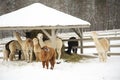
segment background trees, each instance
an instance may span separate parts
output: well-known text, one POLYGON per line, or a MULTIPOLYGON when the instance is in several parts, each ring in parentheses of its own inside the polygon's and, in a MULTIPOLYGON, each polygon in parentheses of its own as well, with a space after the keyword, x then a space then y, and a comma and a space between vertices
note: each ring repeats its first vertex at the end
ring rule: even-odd
POLYGON ((91 23, 91 27, 89 29, 85 29, 90 31, 93 30, 102 30, 115 29, 119 29, 120 27, 120 6, 119 8, 120 4, 120 0, 0 0, 0 15, 16 10, 29 5, 36 2, 39 2, 48 6, 56 9, 69 14, 85 20, 90 22, 91 23))

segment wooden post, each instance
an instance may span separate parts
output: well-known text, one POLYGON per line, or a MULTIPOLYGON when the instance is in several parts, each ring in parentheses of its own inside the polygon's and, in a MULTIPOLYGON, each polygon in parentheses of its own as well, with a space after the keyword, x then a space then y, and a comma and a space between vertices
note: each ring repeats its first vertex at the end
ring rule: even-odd
POLYGON ((80 53, 83 54, 83 29, 79 29, 80 32, 79 32, 81 36, 80 39, 81 37, 80 42, 80 47, 81 45, 80 53))
POLYGON ((51 34, 52 32, 51 39, 53 48, 57 47, 56 46, 56 38, 55 29, 51 29, 51 34))
POLYGON ((56 46, 56 34, 55 33, 56 29, 51 29, 51 36, 46 30, 42 30, 49 38, 52 42, 52 45, 54 49, 56 46))
POLYGON ((77 30, 73 29, 75 32, 80 38, 80 44, 81 48, 80 49, 80 53, 83 54, 83 29, 81 27, 80 29, 78 28, 77 30))
POLYGON ((50 39, 51 39, 51 35, 45 30, 42 29, 43 33, 50 39))

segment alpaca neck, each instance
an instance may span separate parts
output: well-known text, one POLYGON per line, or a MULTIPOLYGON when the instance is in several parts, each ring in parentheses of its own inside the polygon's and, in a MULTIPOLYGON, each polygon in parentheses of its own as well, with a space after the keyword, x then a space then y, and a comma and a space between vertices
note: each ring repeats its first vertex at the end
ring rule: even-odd
POLYGON ((101 45, 96 35, 95 37, 94 34, 92 37, 94 42, 95 42, 96 47, 100 47, 101 45))
POLYGON ((22 41, 23 42, 19 34, 16 34, 15 37, 16 37, 18 42, 22 45, 22 41))
POLYGON ((41 48, 45 46, 45 44, 42 39, 39 39, 39 43, 41 47, 41 48))
POLYGON ((95 42, 96 47, 98 52, 104 52, 103 46, 101 44, 96 35, 95 37, 94 34, 92 37, 94 42, 95 42))
POLYGON ((40 53, 41 51, 41 46, 38 44, 40 43, 36 44, 35 44, 34 48, 38 50, 38 48, 40 53))

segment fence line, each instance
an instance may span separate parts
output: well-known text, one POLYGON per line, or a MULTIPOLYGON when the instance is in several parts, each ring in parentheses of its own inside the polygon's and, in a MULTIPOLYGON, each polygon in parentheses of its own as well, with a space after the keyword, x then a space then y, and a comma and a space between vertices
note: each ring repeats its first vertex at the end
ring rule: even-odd
MULTIPOLYGON (((120 40, 120 30, 115 30, 111 31, 98 31, 97 33, 99 34, 98 37, 101 38, 105 37, 106 38, 110 41, 110 48, 120 48, 120 43, 115 44, 111 44, 111 41, 114 40, 115 41, 116 40, 120 40)), ((84 32, 83 35, 83 40, 82 38, 83 42, 83 46, 80 46, 76 47, 81 49, 82 47, 83 49, 88 48, 95 48, 95 45, 84 45, 84 43, 89 42, 93 42, 92 38, 91 37, 90 32, 84 32)), ((63 42, 68 41, 81 41, 81 39, 72 40, 71 38, 71 40, 67 39, 63 39, 63 42)), ((5 46, 5 43, 0 43, 0 46, 1 44, 3 46, 1 46, 0 47, 0 48, 4 48, 3 47, 4 44, 5 46)), ((67 47, 68 46, 65 46, 65 50, 67 47)), ((119 54, 120 52, 118 53, 115 54, 119 54)), ((84 53, 84 52, 83 51, 83 53, 84 53)), ((112 52, 111 51, 111 53, 112 53, 112 52)))
MULTIPOLYGON (((104 37, 108 39, 110 42, 110 48, 120 48, 120 43, 114 44, 116 43, 112 44, 111 41, 113 41, 120 40, 120 31, 118 30, 114 30, 116 31, 112 31, 108 32, 110 31, 104 32, 106 31, 100 31, 96 33, 100 34, 98 36, 99 40, 100 38, 104 38, 104 37)), ((85 34, 83 32, 84 36, 83 34, 83 40, 82 38, 83 42, 83 46, 80 46, 76 47, 81 49, 82 47, 83 49, 88 48, 95 48, 95 45, 84 45, 84 43, 89 42, 93 42, 92 38, 91 37, 90 32, 89 32, 85 34), (88 34, 88 35, 87 36, 87 34, 88 34)), ((72 40, 71 38, 71 40, 67 39, 63 39, 63 42, 68 41, 80 41, 81 39, 72 40)), ((115 53, 111 52, 108 54, 113 55, 118 55, 119 54, 120 56, 120 51, 119 53, 115 53)), ((69 47, 65 46, 65 49, 69 47)), ((83 51, 83 53, 84 53, 84 52, 83 51)))

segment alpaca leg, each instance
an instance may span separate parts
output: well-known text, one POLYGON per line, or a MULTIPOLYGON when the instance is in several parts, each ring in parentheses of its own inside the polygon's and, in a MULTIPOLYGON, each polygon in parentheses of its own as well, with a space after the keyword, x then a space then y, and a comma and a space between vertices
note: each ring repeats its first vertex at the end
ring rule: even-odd
POLYGON ((50 61, 51 67, 51 69, 53 69, 55 64, 55 59, 53 57, 50 61))
POLYGON ((75 48, 72 48, 73 53, 75 53, 75 48))
POLYGON ((44 69, 45 67, 45 61, 42 61, 42 65, 44 69))
POLYGON ((13 60, 15 53, 13 50, 10 54, 9 59, 10 57, 10 61, 14 61, 13 60))
POLYGON ((25 52, 25 61, 28 62, 29 62, 29 54, 27 49, 25 52))
POLYGON ((11 53, 10 54, 10 61, 14 61, 13 60, 14 55, 11 53))
POLYGON ((101 57, 101 62, 104 62, 104 56, 102 52, 101 57))
POLYGON ((107 60, 107 53, 104 53, 103 56, 103 61, 106 62, 107 60))
POLYGON ((22 52, 21 57, 22 60, 25 60, 25 55, 23 51, 20 52, 22 52))
POLYGON ((17 59, 21 60, 21 55, 22 53, 20 49, 18 53, 19 58, 17 59))
POLYGON ((51 69, 53 69, 53 64, 51 59, 50 61, 51 69))
POLYGON ((102 54, 100 53, 98 53, 100 63, 101 62, 103 61, 102 56, 102 54))
POLYGON ((107 60, 107 51, 105 54, 105 61, 106 59, 105 63, 107 60))
POLYGON ((38 61, 38 54, 40 53, 36 52, 35 54, 36 60, 37 63, 38 61))
POLYGON ((3 51, 3 60, 6 61, 4 60, 8 61, 8 59, 9 55, 7 50, 5 48, 3 51))
POLYGON ((31 54, 27 53, 27 61, 29 64, 30 60, 30 55, 31 54))
POLYGON ((27 54, 25 53, 24 57, 25 55, 25 60, 27 63, 27 54))
POLYGON ((56 58, 55 53, 52 59, 52 65, 54 69, 54 67, 56 58))
POLYGON ((48 70, 49 65, 49 61, 46 61, 46 66, 48 70))
POLYGON ((32 59, 33 55, 31 50, 30 55, 30 62, 32 62, 32 59))
POLYGON ((69 45, 67 52, 69 54, 71 54, 72 47, 70 46, 69 45))
POLYGON ((103 53, 101 54, 102 58, 102 62, 106 62, 106 60, 105 53, 103 53))
POLYGON ((23 50, 24 58, 26 62, 27 60, 27 55, 25 50, 23 50))
POLYGON ((57 64, 62 63, 60 62, 61 54, 61 49, 57 49, 58 56, 57 60, 58 60, 57 64))
POLYGON ((77 53, 77 48, 73 48, 73 53, 77 53))

